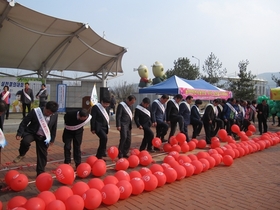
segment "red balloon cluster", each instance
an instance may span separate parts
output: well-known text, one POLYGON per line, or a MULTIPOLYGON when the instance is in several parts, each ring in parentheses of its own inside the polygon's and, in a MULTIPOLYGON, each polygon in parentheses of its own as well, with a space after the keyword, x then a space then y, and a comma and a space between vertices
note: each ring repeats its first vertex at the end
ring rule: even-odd
POLYGON ((16 191, 16 192, 24 190, 27 187, 28 183, 28 179, 26 175, 20 173, 15 170, 10 170, 5 176, 5 181, 8 186, 14 191, 16 191))

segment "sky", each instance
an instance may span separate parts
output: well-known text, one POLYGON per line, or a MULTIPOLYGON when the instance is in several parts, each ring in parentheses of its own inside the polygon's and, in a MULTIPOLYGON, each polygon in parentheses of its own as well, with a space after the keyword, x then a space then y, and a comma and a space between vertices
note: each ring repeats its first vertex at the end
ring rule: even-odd
POLYGON ((147 66, 149 70, 149 78, 154 78, 151 67, 157 60, 163 64, 165 71, 174 67, 174 61, 181 57, 187 57, 193 65, 200 63, 200 71, 211 51, 222 63, 222 67, 227 69, 228 76, 234 76, 239 72, 238 63, 247 59, 249 61, 248 70, 256 75, 266 72, 280 72, 279 62, 280 48, 280 0, 175 0, 143 0, 139 1, 125 0, 85 0, 81 1, 73 0, 50 0, 46 1, 18 0, 17 2, 29 8, 48 15, 63 19, 89 24, 94 31, 101 36, 105 35, 105 39, 113 43, 128 48, 123 57, 122 64, 124 75, 108 81, 109 87, 123 82, 132 83, 137 83, 141 80, 137 72, 133 70, 142 64, 147 66))

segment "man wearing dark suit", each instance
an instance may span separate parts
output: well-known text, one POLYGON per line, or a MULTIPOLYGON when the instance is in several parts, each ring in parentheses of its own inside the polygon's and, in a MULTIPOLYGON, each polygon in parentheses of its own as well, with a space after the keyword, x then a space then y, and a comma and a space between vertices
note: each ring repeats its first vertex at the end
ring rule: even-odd
POLYGON ((214 132, 214 127, 215 119, 217 115, 217 108, 216 108, 219 102, 217 99, 215 99, 212 104, 208 104, 205 109, 205 111, 203 117, 203 121, 206 138, 206 140, 207 144, 211 144, 211 138, 215 136, 214 132))
POLYGON ((171 128, 169 136, 169 138, 175 134, 177 123, 179 123, 179 128, 180 132, 184 133, 184 120, 182 116, 180 115, 179 114, 179 104, 183 98, 184 97, 180 94, 176 94, 178 95, 175 95, 173 99, 172 99, 167 102, 166 113, 166 119, 167 123, 169 123, 171 128))
POLYGON ((257 114, 258 124, 260 135, 267 132, 267 119, 269 115, 269 106, 266 101, 267 100, 262 100, 262 102, 258 104, 256 108, 257 114))
POLYGON ((188 125, 190 124, 190 120, 191 110, 190 105, 192 101, 193 97, 190 95, 189 94, 186 98, 186 100, 181 102, 179 106, 179 115, 183 116, 184 122, 184 132, 186 136, 186 141, 189 142, 190 140, 188 136, 188 125))
POLYGON ((62 139, 64 143, 64 163, 66 164, 70 164, 71 162, 71 149, 72 139, 73 141, 73 152, 74 152, 73 156, 76 168, 80 165, 81 161, 81 148, 83 133, 83 126, 91 119, 88 119, 89 115, 87 110, 83 109, 79 111, 77 111, 67 112, 64 116, 64 121, 65 127, 63 132, 62 139))
POLYGON ((169 97, 169 96, 164 94, 164 95, 161 96, 161 98, 154 100, 152 104, 151 114, 151 118, 152 122, 156 127, 156 137, 160 138, 162 142, 166 142, 167 140, 164 139, 164 135, 165 136, 167 132, 169 127, 167 123, 165 121, 165 103, 168 101, 169 97))
POLYGON ((134 117, 134 120, 138 129, 143 129, 144 133, 144 137, 143 137, 141 145, 139 150, 141 151, 146 149, 146 147, 149 152, 155 152, 152 148, 152 141, 154 137, 154 136, 153 132, 150 127, 153 125, 151 121, 151 117, 150 112, 148 109, 150 105, 150 99, 146 97, 146 98, 143 99, 140 105, 136 106, 134 117))
POLYGON ((25 156, 31 145, 31 142, 35 141, 36 143, 37 164, 36 171, 38 175, 44 172, 47 161, 47 150, 49 146, 53 144, 56 136, 57 124, 58 116, 56 113, 58 109, 58 104, 53 101, 49 101, 44 108, 37 108, 32 110, 21 122, 17 131, 16 137, 17 141, 21 139, 19 151, 19 155, 14 160, 15 164, 16 163, 20 162, 25 156), (42 125, 47 124, 48 129, 44 129, 44 125, 42 128, 41 123, 42 125), (47 138, 49 134, 49 139, 47 138))
POLYGON ((43 84, 42 83, 41 88, 37 94, 36 93, 36 98, 39 99, 39 107, 44 107, 46 105, 47 101, 48 95, 47 91, 46 86, 47 85, 43 84))
POLYGON ((110 105, 110 98, 104 97, 101 101, 101 103, 98 103, 92 107, 91 112, 92 117, 91 120, 91 132, 99 137, 99 146, 97 150, 96 156, 99 160, 106 156, 106 151, 107 143, 108 139, 107 136, 109 129, 109 112, 108 108, 110 105))
POLYGON ((197 99, 191 109, 191 125, 192 123, 193 131, 192 138, 196 138, 200 133, 202 128, 203 122, 202 124, 201 116, 199 112, 199 107, 202 103, 203 102, 199 99, 197 99))
POLYGON ((22 103, 22 114, 24 118, 26 115, 26 106, 28 110, 28 113, 30 113, 31 109, 31 103, 33 103, 34 99, 33 91, 30 87, 29 89, 29 83, 25 83, 25 87, 21 92, 21 96, 20 100, 22 103))
POLYGON ((136 99, 137 98, 133 95, 129 95, 131 96, 128 96, 125 102, 122 102, 118 105, 116 115, 116 125, 117 129, 120 133, 120 140, 118 150, 119 148, 119 153, 118 158, 128 157, 128 153, 131 145, 131 138, 132 120, 133 116, 132 115, 131 106, 135 103, 136 99))

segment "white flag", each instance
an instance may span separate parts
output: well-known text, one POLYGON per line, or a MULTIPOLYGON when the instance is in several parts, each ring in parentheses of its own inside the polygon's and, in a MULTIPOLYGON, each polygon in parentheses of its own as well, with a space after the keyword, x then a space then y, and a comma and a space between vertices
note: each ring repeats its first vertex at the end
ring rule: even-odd
POLYGON ((93 106, 98 103, 98 98, 96 88, 96 84, 94 84, 91 95, 90 102, 91 106, 93 106))

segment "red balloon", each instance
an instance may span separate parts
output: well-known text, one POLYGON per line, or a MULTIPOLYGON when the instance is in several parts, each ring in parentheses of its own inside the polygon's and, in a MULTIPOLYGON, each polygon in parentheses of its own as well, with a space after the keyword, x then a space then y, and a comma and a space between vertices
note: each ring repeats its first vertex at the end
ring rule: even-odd
POLYGON ((191 160, 187 155, 180 155, 177 160, 180 165, 182 165, 187 162, 189 162, 190 164, 191 160))
POLYGON ((91 167, 92 169, 93 164, 99 159, 95 156, 90 156, 86 159, 86 163, 88 163, 91 167))
POLYGON ((89 176, 91 172, 91 166, 87 163, 80 163, 82 164, 78 165, 77 170, 76 172, 78 177, 83 178, 85 178, 89 176))
POLYGON ((120 193, 120 198, 118 198, 122 200, 127 198, 130 197, 130 196, 132 192, 132 186, 130 182, 131 181, 124 180, 122 180, 120 181, 116 184, 119 189, 120 193))
POLYGON ((42 198, 36 197, 32 197, 34 198, 30 198, 29 201, 28 199, 24 206, 24 208, 28 209, 29 210, 45 210, 45 208, 46 204, 45 204, 44 200, 40 199, 42 198))
POLYGON ((139 169, 139 173, 141 174, 141 177, 145 175, 146 174, 152 174, 151 170, 150 169, 146 167, 141 167, 143 168, 139 169))
POLYGON ((199 140, 197 144, 197 148, 202 149, 204 149, 205 148, 207 144, 205 140, 199 140))
POLYGON ((204 172, 208 170, 210 166, 209 162, 206 158, 202 158, 198 160, 202 163, 203 167, 202 172, 204 172))
POLYGON ((24 174, 18 174, 17 176, 16 174, 10 182, 10 188, 14 191, 21 191, 25 189, 27 187, 28 183, 28 179, 26 175, 24 174))
POLYGON ((172 151, 168 153, 170 154, 169 155, 173 156, 176 161, 180 155, 178 151, 172 151))
POLYGON ((159 171, 155 172, 154 174, 158 181, 158 183, 157 187, 159 187, 163 186, 166 182, 166 176, 163 172, 159 171))
POLYGON ((153 174, 158 171, 164 172, 163 171, 163 167, 159 164, 152 164, 149 169, 150 169, 150 170, 153 174))
POLYGON ((189 154, 188 157, 192 160, 190 161, 197 160, 198 160, 198 157, 194 154, 189 154))
POLYGON ((174 156, 170 155, 168 155, 164 157, 163 162, 166 163, 167 163, 171 161, 175 160, 174 156))
POLYGON ((176 138, 178 142, 180 145, 184 143, 185 141, 186 143, 186 135, 182 133, 178 133, 176 136, 176 138))
POLYGON ((71 166, 67 164, 63 164, 59 165, 55 172, 56 178, 59 182, 63 184, 70 185, 72 184, 75 178, 74 170, 73 170, 72 166, 71 166))
POLYGON ((181 152, 181 146, 178 144, 174 144, 171 149, 171 153, 173 151, 179 152, 177 153, 181 152))
POLYGON ((120 181, 113 175, 108 175, 103 179, 104 185, 109 184, 115 184, 115 185, 120 181))
POLYGON ((129 165, 129 161, 125 158, 122 158, 118 159, 118 160, 115 165, 115 170, 124 170, 128 169, 129 165))
POLYGON ((175 169, 170 167, 171 168, 166 168, 164 169, 164 173, 166 176, 166 182, 169 183, 173 183, 177 178, 177 173, 175 169))
POLYGON ((8 201, 7 206, 8 209, 13 209, 17 207, 23 207, 27 201, 27 199, 25 197, 21 196, 16 196, 12 198, 8 201))
POLYGON ((5 182, 9 187, 10 185, 10 183, 14 176, 21 174, 17 171, 15 170, 9 170, 5 175, 5 182))
POLYGON ((196 148, 196 144, 192 139, 190 142, 188 142, 189 147, 189 151, 191 151, 195 149, 196 148))
POLYGON ((233 161, 233 159, 230 155, 226 155, 223 157, 223 161, 226 166, 228 166, 232 165, 233 161))
POLYGON ((157 137, 155 137, 154 139, 153 137, 152 144, 153 146, 157 148, 161 148, 160 147, 162 143, 161 139, 157 137))
POLYGON ((253 135, 253 132, 249 130, 246 131, 246 136, 248 136, 248 137, 253 135))
POLYGON ((217 150, 213 149, 209 149, 208 152, 210 155, 214 154, 218 154, 217 150))
POLYGON ((132 171, 129 173, 130 179, 130 180, 134 178, 142 178, 142 174, 138 171, 132 171))
POLYGON ((216 160, 211 156, 204 158, 207 159, 209 163, 209 169, 213 168, 215 166, 216 162, 216 160))
POLYGON ((46 206, 45 210, 66 210, 65 204, 60 200, 56 200, 52 201, 48 204, 46 206))
POLYGON ((83 194, 82 198, 84 199, 84 207, 87 209, 95 209, 99 207, 101 205, 102 201, 102 196, 99 190, 98 190, 94 188, 88 190, 83 194))
POLYGON ((142 179, 144 182, 144 190, 150 192, 148 191, 153 191, 158 185, 158 180, 155 175, 151 174, 147 174, 143 176, 142 179))
POLYGON ((105 174, 107 170, 106 164, 104 160, 100 159, 99 159, 93 164, 92 169, 92 174, 95 176, 99 177, 105 174))
POLYGON ((70 187, 66 186, 62 186, 58 188, 54 193, 54 196, 55 194, 57 200, 61 200, 64 204, 68 198, 73 195, 73 192, 70 187))
POLYGON ((176 180, 183 180, 181 179, 185 178, 186 174, 186 170, 182 165, 178 165, 173 167, 176 172, 177 172, 177 176, 176 180))
POLYGON ((210 156, 208 152, 201 151, 199 152, 198 152, 196 156, 197 156, 198 159, 205 158, 209 156, 210 156))
POLYGON ((66 200, 65 205, 67 210, 83 210, 84 208, 84 200, 81 196, 77 195, 73 195, 71 196, 66 200))
POLYGON ((191 141, 195 142, 196 145, 198 143, 198 140, 195 138, 191 139, 191 141))
POLYGON ((130 155, 127 160, 128 160, 129 164, 130 169, 131 168, 134 168, 138 166, 140 162, 140 161, 138 156, 133 154, 134 155, 130 155))
POLYGON ((37 177, 35 183, 37 188, 40 192, 44 191, 48 191, 52 186, 53 184, 53 180, 52 176, 48 173, 44 173, 46 172, 42 173, 38 176, 37 177))
POLYGON ((130 155, 137 155, 137 157, 140 153, 139 149, 135 148, 136 149, 132 149, 130 153, 130 155))
POLYGON ((104 186, 104 184, 103 180, 102 180, 99 178, 93 178, 89 180, 88 183, 87 183, 90 188, 92 188, 96 189, 100 191, 104 186))
POLYGON ((224 153, 223 157, 225 155, 229 155, 233 158, 235 158, 235 153, 233 149, 226 149, 225 151, 224 149, 224 153))
POLYGON ((130 177, 128 173, 127 172, 123 170, 120 170, 116 172, 114 176, 119 180, 117 181, 125 180, 130 181, 130 177))
POLYGON ((171 136, 169 140, 169 143, 172 147, 174 144, 178 144, 178 139, 177 141, 176 136, 171 136))
POLYGON ((255 126, 251 124, 251 125, 248 126, 248 130, 249 130, 253 133, 257 132, 256 131, 256 130, 255 126))
POLYGON ((144 166, 148 166, 152 161, 152 156, 146 151, 141 151, 139 155, 140 165, 144 166))
POLYGON ((145 186, 144 181, 143 182, 142 178, 134 177, 136 178, 132 178, 130 181, 130 182, 132 186, 132 195, 137 195, 141 194, 144 190, 145 186))
POLYGON ((170 152, 172 147, 171 144, 167 143, 166 142, 163 146, 163 150, 166 152, 170 152))
POLYGON ((231 126, 231 131, 238 134, 240 131, 240 129, 238 125, 234 124, 231 126))
POLYGON ((72 189, 73 193, 73 195, 77 195, 82 196, 89 188, 88 184, 84 182, 80 181, 78 182, 77 182, 73 185, 71 189, 72 189))
POLYGON ((120 197, 120 193, 119 189, 116 185, 112 184, 106 184, 108 185, 103 185, 105 186, 101 189, 102 201, 103 203, 107 205, 112 205, 116 203, 119 199, 120 197))
POLYGON ((51 202, 55 200, 56 200, 56 198, 54 194, 52 193, 54 192, 48 191, 43 191, 41 192, 36 196, 42 199, 45 203, 46 206, 51 202))
POLYGON ((111 159, 112 161, 118 156, 119 152, 118 148, 114 146, 110 146, 112 147, 109 147, 107 151, 108 155, 111 159))
POLYGON ((190 163, 194 166, 195 171, 194 169, 194 174, 196 175, 201 173, 203 170, 203 164, 198 160, 194 160, 190 163))
POLYGON ((235 158, 239 158, 240 157, 240 153, 238 149, 233 149, 233 150, 235 154, 235 158))
POLYGON ((185 177, 189 177, 193 175, 194 173, 195 168, 194 167, 191 163, 185 162, 187 163, 185 163, 182 165, 185 169, 186 170, 186 174, 185 177))
POLYGON ((170 167, 174 168, 175 166, 180 165, 176 160, 171 160, 167 163, 171 166, 170 167))
POLYGON ((218 135, 222 142, 227 142, 227 131, 224 129, 220 129, 217 134, 218 134, 218 135))
POLYGON ((167 163, 162 163, 161 165, 163 168, 164 169, 172 167, 167 163))
POLYGON ((189 146, 187 142, 185 142, 179 146, 181 146, 181 150, 184 154, 185 153, 189 151, 189 146))

